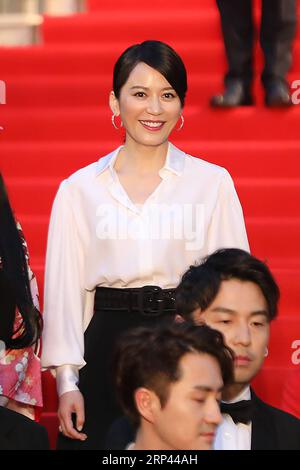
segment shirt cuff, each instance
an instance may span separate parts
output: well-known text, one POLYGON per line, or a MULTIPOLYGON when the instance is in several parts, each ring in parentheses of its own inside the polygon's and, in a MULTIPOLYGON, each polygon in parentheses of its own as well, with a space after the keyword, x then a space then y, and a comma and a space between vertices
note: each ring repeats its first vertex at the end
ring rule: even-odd
POLYGON ((64 365, 56 368, 56 381, 57 391, 59 398, 63 394, 67 392, 74 391, 79 391, 78 385, 79 379, 79 371, 77 366, 69 365, 64 365))

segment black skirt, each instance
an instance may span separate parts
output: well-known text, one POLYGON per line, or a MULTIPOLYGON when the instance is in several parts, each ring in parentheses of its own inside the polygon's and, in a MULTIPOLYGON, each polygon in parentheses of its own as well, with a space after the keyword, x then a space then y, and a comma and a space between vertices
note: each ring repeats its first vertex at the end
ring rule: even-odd
POLYGON ((97 287, 95 299, 94 314, 84 336, 85 358, 86 364, 79 372, 79 388, 84 397, 85 405, 85 423, 82 431, 89 437, 84 441, 74 440, 59 434, 57 442, 57 450, 104 450, 107 433, 113 421, 122 414, 116 400, 114 389, 114 380, 111 369, 111 362, 114 349, 121 334, 130 329, 140 326, 153 326, 159 322, 166 322, 174 320, 175 309, 170 309, 170 302, 167 309, 161 309, 159 315, 146 314, 128 306, 120 308, 111 308, 101 302, 99 294, 102 290, 97 287))

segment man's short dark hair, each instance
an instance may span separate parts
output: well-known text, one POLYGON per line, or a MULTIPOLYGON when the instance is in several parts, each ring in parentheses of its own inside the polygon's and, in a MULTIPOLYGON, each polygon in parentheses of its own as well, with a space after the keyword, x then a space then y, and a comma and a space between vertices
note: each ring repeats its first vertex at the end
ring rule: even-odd
POLYGON ((123 335, 118 344, 114 359, 114 367, 116 383, 117 396, 124 413, 128 416, 134 426, 139 426, 140 418, 135 402, 134 393, 139 387, 145 387, 155 392, 160 400, 162 407, 167 403, 169 392, 169 385, 179 380, 181 376, 179 365, 181 358, 188 353, 208 354, 216 359, 220 367, 224 385, 227 385, 233 381, 233 352, 225 345, 222 334, 206 326, 196 326, 189 322, 181 323, 174 322, 153 327, 139 327, 123 335))
POLYGON ((221 249, 204 259, 201 264, 192 266, 185 272, 179 285, 176 290, 176 312, 186 319, 190 319, 193 311, 198 308, 205 310, 211 305, 219 291, 222 281, 226 280, 235 279, 253 282, 261 289, 267 304, 267 312, 269 321, 273 320, 277 315, 278 303, 280 295, 279 289, 267 265, 244 250, 230 248, 228 249, 221 249))

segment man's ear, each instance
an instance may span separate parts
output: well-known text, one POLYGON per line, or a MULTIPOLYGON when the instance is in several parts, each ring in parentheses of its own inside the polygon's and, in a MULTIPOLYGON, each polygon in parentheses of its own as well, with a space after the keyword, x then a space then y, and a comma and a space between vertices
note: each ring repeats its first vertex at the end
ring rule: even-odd
POLYGON ((185 322, 185 320, 181 315, 177 314, 176 313, 175 319, 175 323, 181 323, 185 322))
MULTIPOLYGON (((196 309, 189 315, 188 321, 193 323, 197 325, 201 325, 206 324, 205 317, 205 315, 203 311, 201 311, 200 307, 196 309)), ((182 316, 178 314, 176 314, 175 319, 175 323, 182 323, 186 321, 186 319, 182 316)))
POLYGON ((120 114, 119 104, 118 100, 115 95, 114 91, 111 91, 109 95, 109 105, 112 112, 115 116, 119 116, 120 114))
POLYGON ((205 316, 205 312, 201 310, 201 309, 199 306, 198 308, 194 310, 191 314, 191 319, 195 325, 200 325, 206 324, 205 316))
POLYGON ((146 388, 142 387, 136 390, 134 396, 137 409, 140 415, 148 422, 153 423, 155 418, 155 411, 160 404, 159 399, 154 392, 146 388))

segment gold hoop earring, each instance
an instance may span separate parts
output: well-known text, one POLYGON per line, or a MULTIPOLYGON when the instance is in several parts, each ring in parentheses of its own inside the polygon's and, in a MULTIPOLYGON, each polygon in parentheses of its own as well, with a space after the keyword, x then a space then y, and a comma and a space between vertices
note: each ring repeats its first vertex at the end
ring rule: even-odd
POLYGON ((180 127, 177 129, 175 130, 179 131, 183 128, 185 120, 184 122, 184 118, 183 115, 180 115, 181 121, 180 127))
POLYGON ((120 127, 117 126, 115 122, 115 117, 117 116, 113 114, 111 120, 112 120, 112 124, 115 129, 118 130, 122 127, 123 124, 121 120, 121 124, 120 127))

